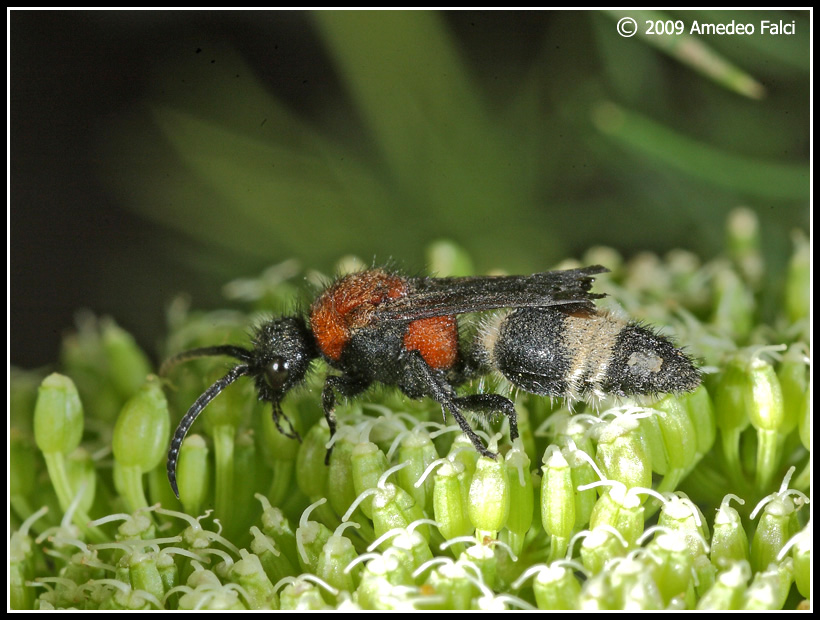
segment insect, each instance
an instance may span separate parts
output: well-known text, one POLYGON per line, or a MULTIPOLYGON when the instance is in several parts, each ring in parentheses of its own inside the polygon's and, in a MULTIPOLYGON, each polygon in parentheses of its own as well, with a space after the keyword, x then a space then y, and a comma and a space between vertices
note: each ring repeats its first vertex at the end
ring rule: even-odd
MULTIPOLYGON (((283 412, 280 405, 287 392, 303 382, 313 360, 321 357, 340 374, 328 374, 322 392, 322 407, 332 436, 336 428, 335 410, 336 394, 351 399, 376 382, 397 387, 411 399, 430 397, 450 413, 480 454, 494 457, 468 423, 462 412, 503 413, 509 420, 511 440, 518 436, 515 408, 508 398, 494 393, 457 396, 454 388, 483 371, 481 359, 459 343, 458 315, 506 308, 525 309, 562 308, 566 313, 596 313, 593 300, 604 296, 589 292, 595 275, 607 270, 599 265, 578 269, 540 273, 528 276, 492 276, 451 278, 407 277, 378 268, 350 274, 335 281, 315 299, 306 315, 287 316, 267 321, 254 330, 250 348, 228 345, 205 347, 182 352, 166 361, 161 370, 162 375, 178 363, 206 356, 229 356, 240 362, 196 399, 181 420, 171 441, 167 462, 168 481, 178 498, 176 470, 180 446, 199 413, 218 395, 241 376, 252 376, 260 400, 271 403, 273 420, 278 431, 291 438, 299 437, 283 412), (282 428, 283 419, 290 429, 282 428)), ((500 348, 490 359, 500 360, 500 348)))

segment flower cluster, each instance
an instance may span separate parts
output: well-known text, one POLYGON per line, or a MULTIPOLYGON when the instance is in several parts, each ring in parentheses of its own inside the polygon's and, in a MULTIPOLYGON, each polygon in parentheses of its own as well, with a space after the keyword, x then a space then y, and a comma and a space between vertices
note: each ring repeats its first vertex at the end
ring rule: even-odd
MULTIPOLYGON (((281 436, 249 382, 238 382, 212 403, 180 450, 178 473, 180 501, 171 493, 163 467, 172 424, 224 368, 217 359, 196 360, 160 381, 131 337, 110 321, 83 317, 77 334, 64 342, 61 375, 12 371, 10 455, 10 606, 15 609, 778 609, 808 607, 812 529, 805 508, 810 482, 810 405, 808 359, 809 257, 807 242, 800 236, 783 279, 782 300, 768 316, 760 301, 764 267, 751 214, 742 210, 730 217, 727 255, 704 264, 685 251, 625 261, 606 247, 591 250, 583 262, 607 264, 613 272, 598 281, 610 310, 670 328, 704 368, 704 385, 690 394, 597 403, 594 409, 517 393, 520 438, 509 443, 505 420, 475 421, 498 459, 482 457, 431 401, 410 402, 392 390, 376 391, 336 409, 341 423, 328 464, 325 460, 330 437, 319 403, 321 372, 282 404, 303 441, 281 436)), ((179 303, 171 307, 169 350, 243 340, 249 318, 235 313, 195 314, 179 303)), ((258 279, 235 284, 260 312, 281 311, 293 294, 291 263, 258 279)), ((483 381, 471 389, 504 391, 509 387, 483 381)))

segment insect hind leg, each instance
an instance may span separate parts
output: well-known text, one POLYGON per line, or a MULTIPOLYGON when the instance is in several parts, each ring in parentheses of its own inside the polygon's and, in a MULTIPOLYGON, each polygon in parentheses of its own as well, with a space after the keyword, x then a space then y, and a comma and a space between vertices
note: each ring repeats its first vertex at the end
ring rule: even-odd
MULTIPOLYGON (((493 459, 498 456, 487 448, 462 413, 460 404, 468 397, 459 398, 455 397, 452 387, 444 380, 437 375, 424 360, 418 351, 410 351, 412 371, 415 379, 424 385, 429 396, 451 414, 462 431, 469 439, 479 453, 493 459)), ((499 411, 496 406, 493 411, 499 411)))
POLYGON ((514 440, 519 437, 517 422, 517 414, 513 403, 510 399, 498 394, 476 394, 455 398, 454 400, 460 407, 466 410, 487 414, 493 414, 499 412, 503 413, 509 420, 510 435, 510 439, 514 440))

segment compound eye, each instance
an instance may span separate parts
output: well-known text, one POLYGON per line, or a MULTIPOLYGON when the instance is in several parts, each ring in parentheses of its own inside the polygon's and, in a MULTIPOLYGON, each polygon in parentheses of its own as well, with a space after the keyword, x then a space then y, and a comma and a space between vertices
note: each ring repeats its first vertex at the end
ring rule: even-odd
POLYGON ((282 357, 278 356, 273 358, 266 368, 265 375, 267 381, 271 388, 277 391, 282 391, 289 377, 289 362, 282 357))

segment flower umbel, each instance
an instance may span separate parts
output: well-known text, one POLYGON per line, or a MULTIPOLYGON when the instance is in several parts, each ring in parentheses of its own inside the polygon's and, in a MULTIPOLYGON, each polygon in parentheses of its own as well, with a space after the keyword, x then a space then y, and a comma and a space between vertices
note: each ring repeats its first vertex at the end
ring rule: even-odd
MULTIPOLYGON (((674 255, 625 261, 604 248, 619 268, 599 285, 633 316, 669 326, 703 368, 703 385, 692 393, 568 406, 529 394, 515 394, 521 437, 509 443, 506 421, 483 420, 494 459, 479 454, 459 430, 443 426, 440 409, 428 401, 409 401, 386 389, 336 407, 339 424, 329 462, 325 464, 330 433, 321 415, 318 378, 282 402, 303 441, 281 438, 251 389, 227 389, 180 450, 177 501, 164 478, 163 460, 171 422, 219 368, 205 359, 159 383, 131 338, 111 322, 83 318, 80 335, 66 340, 64 373, 35 378, 15 370, 11 374, 10 603, 16 609, 684 609, 794 609, 810 596, 811 529, 806 508, 810 477, 808 341, 804 303, 805 243, 800 239, 785 278, 787 295, 773 316, 758 309, 763 267, 747 212, 730 224, 730 255, 705 265, 674 255)), ((177 312, 170 341, 176 350, 207 342, 224 318, 177 312)), ((473 386, 506 394, 504 386, 473 386)))

